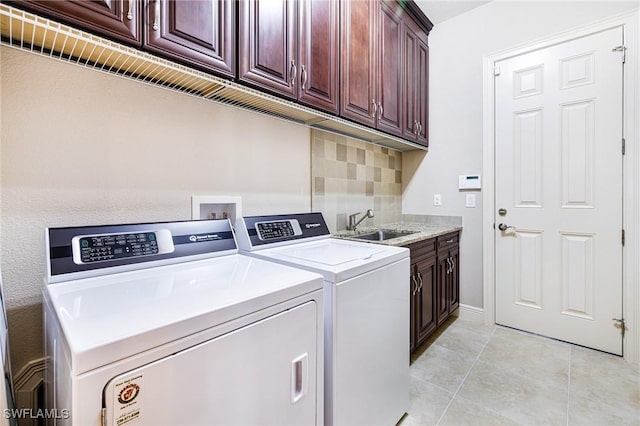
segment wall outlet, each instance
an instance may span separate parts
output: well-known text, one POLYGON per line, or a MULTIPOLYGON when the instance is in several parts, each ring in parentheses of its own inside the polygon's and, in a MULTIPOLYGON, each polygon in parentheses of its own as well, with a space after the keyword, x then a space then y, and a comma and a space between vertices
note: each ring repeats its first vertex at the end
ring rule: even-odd
POLYGON ((433 201, 433 205, 436 206, 440 206, 442 205, 442 201, 441 194, 434 194, 433 201))
POLYGON ((475 194, 466 194, 466 207, 469 208, 475 208, 476 206, 476 201, 475 194))

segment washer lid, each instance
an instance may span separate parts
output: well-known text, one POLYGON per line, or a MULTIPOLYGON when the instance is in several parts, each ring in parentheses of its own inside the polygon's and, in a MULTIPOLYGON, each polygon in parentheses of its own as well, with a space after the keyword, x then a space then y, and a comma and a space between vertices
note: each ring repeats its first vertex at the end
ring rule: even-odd
POLYGON ((360 246, 333 244, 317 244, 313 245, 300 247, 294 246, 282 249, 279 253, 283 256, 298 260, 330 266, 335 266, 361 260, 363 261, 371 259, 373 255, 384 251, 384 247, 375 247, 372 243, 365 246, 360 246))
POLYGON ((337 283, 409 257, 409 250, 405 248, 329 238, 321 240, 294 244, 287 246, 267 249, 251 252, 252 256, 270 260, 287 265, 294 266, 322 274, 326 281, 337 283))
POLYGON ((45 286, 44 295, 48 307, 59 323, 68 346, 72 372, 78 374, 97 368, 202 331, 303 295, 322 290, 323 281, 320 275, 237 254, 208 260, 196 261, 104 276, 76 280, 45 286))

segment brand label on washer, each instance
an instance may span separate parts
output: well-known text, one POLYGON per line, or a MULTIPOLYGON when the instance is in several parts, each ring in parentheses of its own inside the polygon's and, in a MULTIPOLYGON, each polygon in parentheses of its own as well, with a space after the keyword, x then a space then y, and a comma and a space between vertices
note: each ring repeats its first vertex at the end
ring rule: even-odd
POLYGON ((114 416, 113 425, 120 426, 138 421, 141 417, 142 411, 143 389, 143 373, 121 380, 114 385, 113 403, 114 409, 114 416))

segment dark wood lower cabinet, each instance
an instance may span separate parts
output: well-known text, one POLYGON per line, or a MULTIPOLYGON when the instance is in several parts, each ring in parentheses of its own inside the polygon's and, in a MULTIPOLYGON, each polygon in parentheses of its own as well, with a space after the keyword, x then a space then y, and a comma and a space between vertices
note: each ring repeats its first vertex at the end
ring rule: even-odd
POLYGON ((410 347, 411 353, 426 340, 459 306, 459 232, 448 234, 409 245, 411 260, 410 285, 411 296, 410 311, 410 347))

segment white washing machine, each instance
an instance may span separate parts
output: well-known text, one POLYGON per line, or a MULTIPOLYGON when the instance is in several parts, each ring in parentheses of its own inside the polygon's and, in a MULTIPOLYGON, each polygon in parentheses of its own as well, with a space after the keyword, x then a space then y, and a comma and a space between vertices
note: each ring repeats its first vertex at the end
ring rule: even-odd
POLYGON ((47 408, 57 424, 90 425, 295 425, 323 423, 323 279, 317 274, 239 255, 230 223, 226 220, 177 222, 48 229, 46 233, 48 274, 43 292, 46 350, 49 363, 46 374, 47 408))
POLYGON ((236 233, 241 253, 322 274, 324 278, 325 302, 325 425, 395 425, 409 408, 409 255, 409 249, 343 240, 332 238, 321 213, 304 214, 244 217, 237 225, 236 233))

